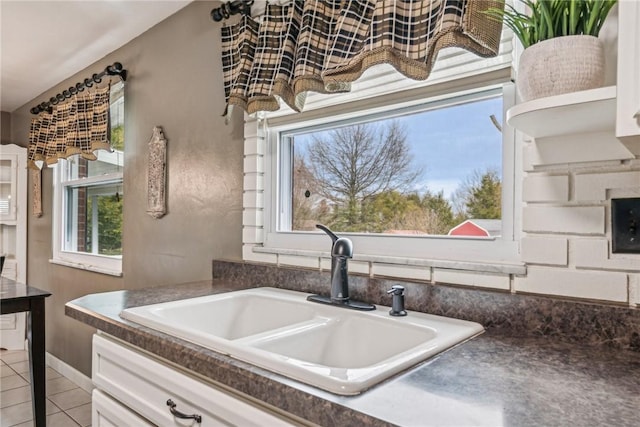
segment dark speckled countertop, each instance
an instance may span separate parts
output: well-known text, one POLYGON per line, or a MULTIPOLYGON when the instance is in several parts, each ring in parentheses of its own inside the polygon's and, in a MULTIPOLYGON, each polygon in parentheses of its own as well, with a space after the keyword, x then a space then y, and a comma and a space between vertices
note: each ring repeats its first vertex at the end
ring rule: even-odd
POLYGON ((549 337, 516 337, 497 330, 492 330, 389 379, 357 396, 338 396, 284 377, 182 340, 121 319, 118 314, 125 308, 228 291, 243 288, 230 282, 217 280, 131 291, 121 291, 90 295, 69 302, 66 307, 67 315, 188 369, 316 424, 328 426, 369 425, 444 426, 638 426, 640 421, 640 352, 560 341, 549 337))

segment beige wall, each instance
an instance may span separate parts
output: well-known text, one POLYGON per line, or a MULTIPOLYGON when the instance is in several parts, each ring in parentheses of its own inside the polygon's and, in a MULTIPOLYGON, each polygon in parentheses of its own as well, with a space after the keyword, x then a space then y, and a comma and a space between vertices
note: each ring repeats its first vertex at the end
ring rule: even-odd
POLYGON ((5 143, 11 143, 11 114, 2 110, 0 118, 0 129, 1 137, 0 142, 4 144, 5 143))
POLYGON ((52 170, 43 172, 43 217, 34 219, 29 211, 28 262, 28 283, 50 291, 54 294, 47 302, 47 351, 84 373, 90 375, 90 340, 93 330, 64 316, 64 303, 89 293, 163 285, 211 278, 212 258, 241 260, 241 244, 243 141, 242 114, 236 114, 232 123, 226 126, 221 115, 224 109, 224 95, 221 77, 219 24, 210 21, 209 12, 217 2, 195 2, 80 73, 73 76, 12 113, 12 140, 21 145, 27 144, 31 105, 49 97, 116 61, 120 61, 129 72, 125 95, 125 174, 123 258, 123 278, 115 277, 50 264, 51 248, 52 170), (168 141, 168 215, 158 220, 146 214, 146 175, 147 145, 155 125, 161 126, 168 141))

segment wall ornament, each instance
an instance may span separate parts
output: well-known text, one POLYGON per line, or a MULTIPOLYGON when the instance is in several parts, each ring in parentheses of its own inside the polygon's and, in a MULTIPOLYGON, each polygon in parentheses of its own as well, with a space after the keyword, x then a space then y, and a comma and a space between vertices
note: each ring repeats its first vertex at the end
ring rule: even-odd
POLYGON ((151 139, 148 144, 148 176, 147 213, 153 217, 159 219, 166 214, 166 151, 167 141, 165 138, 161 127, 155 126, 153 129, 153 134, 151 139))

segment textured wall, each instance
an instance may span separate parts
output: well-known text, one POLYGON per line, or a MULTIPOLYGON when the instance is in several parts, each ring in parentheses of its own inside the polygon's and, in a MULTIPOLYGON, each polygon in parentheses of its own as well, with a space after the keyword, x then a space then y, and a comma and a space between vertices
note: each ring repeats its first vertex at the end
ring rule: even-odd
POLYGON ((0 142, 4 144, 7 143, 11 143, 11 114, 2 110, 0 120, 0 129, 1 137, 0 142))
POLYGON ((47 351, 89 376, 92 329, 64 316, 64 303, 88 293, 162 285, 210 278, 212 258, 241 259, 241 247, 243 131, 241 114, 236 114, 232 123, 226 126, 221 116, 224 106, 220 53, 219 24, 212 22, 208 14, 217 2, 195 2, 96 63, 53 88, 11 114, 13 140, 24 145, 27 140, 31 105, 49 97, 116 61, 121 61, 129 72, 125 95, 125 142, 123 278, 115 277, 50 264, 51 248, 52 170, 43 172, 43 217, 34 219, 29 211, 28 264, 28 283, 50 291, 54 294, 47 302, 47 351), (168 159, 167 216, 157 220, 146 214, 146 177, 147 145, 155 125, 161 126, 168 141, 168 159))

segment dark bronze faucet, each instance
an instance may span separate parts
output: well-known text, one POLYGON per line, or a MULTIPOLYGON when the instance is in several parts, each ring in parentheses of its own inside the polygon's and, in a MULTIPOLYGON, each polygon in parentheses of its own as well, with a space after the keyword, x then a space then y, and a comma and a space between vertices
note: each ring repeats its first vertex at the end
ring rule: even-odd
POLYGON ((326 304, 335 305, 346 308, 361 310, 375 310, 375 305, 357 301, 350 300, 349 290, 348 273, 348 259, 353 258, 353 244, 351 240, 345 237, 339 237, 327 227, 321 224, 315 226, 326 233, 332 239, 331 256, 331 284, 330 297, 318 295, 312 295, 307 298, 310 301, 326 304))

